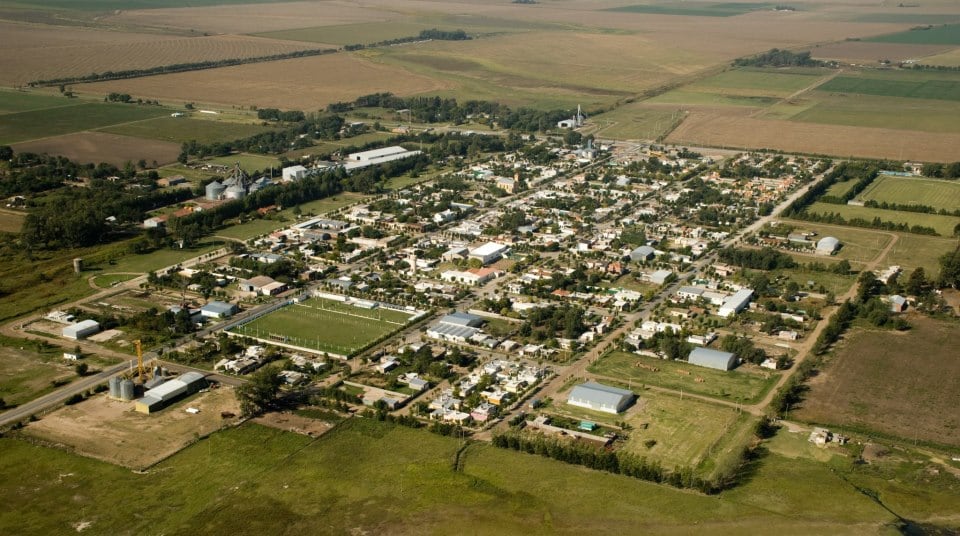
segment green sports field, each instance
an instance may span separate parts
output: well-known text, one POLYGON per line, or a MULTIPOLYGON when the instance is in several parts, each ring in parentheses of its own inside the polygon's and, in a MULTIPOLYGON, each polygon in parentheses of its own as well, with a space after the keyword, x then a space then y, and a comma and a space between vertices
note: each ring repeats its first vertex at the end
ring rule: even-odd
POLYGON ((274 341, 310 349, 342 355, 348 355, 370 343, 399 329, 410 320, 411 315, 404 312, 382 308, 366 309, 328 299, 312 298, 303 302, 290 305, 230 330, 235 333, 258 338, 267 341, 274 341))
POLYGON ((837 205, 817 202, 809 207, 808 212, 819 214, 837 213, 846 220, 859 218, 871 221, 878 217, 881 221, 888 221, 898 224, 902 223, 911 226, 916 225, 933 228, 939 235, 947 237, 952 236, 956 225, 960 223, 960 217, 899 211, 849 205, 837 205))
POLYGON ((960 209, 960 183, 941 180, 883 175, 877 178, 859 197, 862 201, 871 201, 893 203, 904 205, 922 205, 950 211, 960 209))

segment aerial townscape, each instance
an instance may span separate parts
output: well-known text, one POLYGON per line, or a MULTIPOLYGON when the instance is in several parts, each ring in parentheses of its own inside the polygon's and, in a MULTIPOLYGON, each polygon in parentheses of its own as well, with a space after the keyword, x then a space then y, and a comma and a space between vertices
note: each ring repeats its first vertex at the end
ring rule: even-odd
POLYGON ((0 0, 0 497, 0 534, 226 534, 857 534, 960 535, 960 5, 954 0, 876 1, 550 0, 0 0))

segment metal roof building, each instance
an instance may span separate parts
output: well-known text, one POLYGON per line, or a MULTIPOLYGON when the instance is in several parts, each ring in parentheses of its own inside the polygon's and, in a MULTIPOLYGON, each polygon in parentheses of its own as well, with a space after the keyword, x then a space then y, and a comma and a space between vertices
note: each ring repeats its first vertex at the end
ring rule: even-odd
POLYGON ((736 356, 732 353, 701 347, 697 347, 691 351, 688 359, 689 363, 704 367, 727 371, 735 367, 737 360, 736 356))
POLYGON ((203 317, 220 318, 229 317, 237 312, 237 306, 233 304, 220 301, 212 301, 202 307, 201 308, 201 313, 203 317))
POLYGON ((144 397, 135 402, 135 411, 148 414, 163 408, 183 396, 195 393, 207 385, 203 374, 191 371, 183 374, 178 378, 166 382, 148 391, 144 397))
POLYGON ((718 311, 718 315, 725 318, 740 312, 748 305, 753 295, 753 289, 742 289, 724 299, 718 311))
POLYGON ((631 261, 639 262, 649 260, 653 258, 655 254, 654 248, 645 245, 636 248, 629 254, 631 261))
POLYGON ((616 414, 621 412, 633 402, 635 396, 632 391, 609 386, 593 382, 587 382, 573 388, 568 396, 567 403, 571 405, 608 413, 616 414))
POLYGON ((832 254, 838 250, 840 246, 840 242, 836 237, 828 236, 819 240, 816 245, 816 252, 819 254, 824 254, 828 255, 832 254))
POLYGON ((69 339, 78 340, 83 339, 100 331, 100 327, 99 323, 93 320, 84 320, 67 326, 62 329, 62 336, 69 339))
POLYGON ((483 319, 476 315, 460 312, 456 312, 443 316, 439 321, 440 323, 463 326, 474 327, 480 327, 483 323, 483 319))

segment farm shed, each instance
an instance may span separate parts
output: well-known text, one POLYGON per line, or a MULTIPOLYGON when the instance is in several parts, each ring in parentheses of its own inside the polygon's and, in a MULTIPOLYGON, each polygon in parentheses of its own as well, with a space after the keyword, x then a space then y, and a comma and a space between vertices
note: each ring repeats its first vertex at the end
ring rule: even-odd
POLYGON ((836 237, 828 236, 819 240, 816 245, 816 253, 823 255, 831 255, 837 251, 840 247, 840 242, 836 237))
POLYGON ((100 327, 99 323, 93 320, 83 320, 83 321, 67 326, 62 329, 62 336, 69 339, 78 340, 83 339, 100 331, 100 327))
POLYGON ((725 318, 738 313, 744 309, 749 303, 753 295, 753 289, 742 289, 724 299, 718 311, 718 315, 725 318))
POLYGON ((484 265, 489 264, 498 260, 509 250, 508 246, 493 242, 489 242, 468 252, 470 257, 480 260, 484 265))
POLYGON ((701 347, 697 347, 691 351, 688 361, 691 364, 714 369, 727 371, 732 369, 736 366, 737 358, 733 353, 715 350, 701 347))
POLYGON ((571 405, 612 414, 616 414, 621 412, 632 403, 635 398, 634 392, 593 382, 588 382, 574 387, 568 396, 567 403, 571 405))
POLYGON ((148 414, 159 410, 182 397, 195 393, 206 387, 206 380, 200 372, 188 372, 175 379, 168 381, 148 391, 144 397, 136 401, 134 406, 136 411, 148 414))
POLYGON ((212 301, 201 308, 201 313, 203 317, 212 318, 225 318, 231 316, 237 312, 237 307, 236 305, 220 301, 212 301))

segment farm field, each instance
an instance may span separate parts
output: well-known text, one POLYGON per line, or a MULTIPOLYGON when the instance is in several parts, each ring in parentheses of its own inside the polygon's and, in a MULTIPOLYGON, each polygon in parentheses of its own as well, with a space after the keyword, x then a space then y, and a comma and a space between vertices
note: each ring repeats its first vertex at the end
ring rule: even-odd
POLYGON ((840 533, 877 533, 895 518, 875 503, 859 494, 826 467, 808 459, 791 460, 774 453, 766 457, 746 485, 718 496, 705 496, 624 477, 593 471, 536 456, 498 449, 482 444, 470 445, 463 454, 461 471, 450 470, 460 441, 366 419, 352 419, 317 439, 252 424, 218 432, 141 474, 95 460, 9 438, 0 439, 0 488, 10 505, 0 513, 0 529, 26 535, 49 534, 80 523, 94 533, 114 533, 118 530, 247 534, 309 532, 321 525, 333 532, 356 530, 447 534, 469 525, 479 533, 575 534, 599 530, 613 533, 658 532, 683 533, 693 524, 714 534, 738 534, 773 530, 783 534, 827 530, 840 533), (166 510, 171 497, 178 497, 177 508, 166 510), (24 478, 36 484, 23 487, 24 478), (125 500, 134 492, 138 501, 125 500))
POLYGON ((834 43, 823 44, 811 50, 814 59, 830 60, 867 65, 875 65, 881 59, 887 59, 895 63, 911 59, 919 60, 920 63, 927 64, 931 63, 931 55, 945 52, 951 47, 944 45, 931 45, 888 43, 865 41, 842 41, 834 43))
POLYGON ((267 341, 275 341, 305 348, 342 355, 349 355, 359 348, 397 330, 410 320, 411 314, 380 307, 367 309, 322 298, 312 298, 301 303, 293 304, 231 329, 234 333, 258 338, 267 341))
POLYGON ((180 143, 194 140, 202 144, 208 144, 218 142, 227 142, 274 130, 270 127, 257 124, 187 118, 160 117, 156 118, 98 129, 102 132, 128 136, 180 143))
POLYGON ((872 37, 868 40, 876 42, 899 43, 931 44, 952 45, 960 45, 960 24, 945 24, 938 26, 934 26, 927 29, 913 29, 902 32, 872 37))
MULTIPOLYGON (((857 94, 850 95, 813 91, 797 101, 779 104, 764 112, 763 118, 787 119, 791 121, 876 129, 896 129, 910 131, 905 133, 890 132, 889 136, 912 137, 922 132, 960 134, 960 102, 926 99, 916 99, 857 94), (884 113, 884 110, 898 109, 898 113, 884 113)), ((899 152, 889 154, 890 158, 899 158, 899 152)), ((905 151, 909 146, 903 145, 905 151)))
POLYGON ((178 64, 241 58, 259 57, 324 47, 308 43, 276 40, 238 35, 228 35, 160 38, 148 34, 139 40, 134 37, 123 42, 78 42, 68 46, 48 46, 37 39, 46 32, 41 31, 25 34, 28 46, 19 46, 16 55, 0 57, 0 82, 12 85, 24 85, 30 82, 80 76, 111 71, 116 72, 178 64))
POLYGON ((14 144, 12 146, 16 152, 29 152, 64 156, 81 163, 95 163, 106 162, 122 168, 128 162, 136 162, 141 159, 149 163, 156 162, 160 165, 176 161, 180 151, 180 145, 176 143, 123 136, 98 132, 77 132, 69 134, 14 144))
POLYGON ((635 385, 648 385, 694 393, 725 400, 752 403, 762 398, 779 377, 778 373, 746 371, 745 367, 727 372, 697 366, 684 362, 657 359, 620 351, 616 351, 606 355, 587 367, 590 372, 623 381, 629 380, 635 385), (655 372, 638 364, 659 369, 655 372), (698 378, 705 381, 698 382, 698 378))
POLYGON ((883 221, 888 221, 899 224, 903 223, 910 226, 917 225, 934 228, 940 236, 949 237, 953 235, 955 226, 960 223, 960 217, 898 211, 849 205, 837 205, 817 202, 807 209, 810 214, 826 214, 835 213, 847 220, 854 218, 859 218, 871 221, 878 217, 883 221))
POLYGON ((919 178, 921 177, 901 177, 886 175, 881 175, 857 197, 864 201, 871 201, 893 203, 904 205, 921 205, 951 211, 960 209, 960 183, 953 181, 919 178))
POLYGON ((244 106, 275 107, 286 109, 317 110, 334 101, 350 101, 363 94, 386 91, 401 95, 407 95, 449 88, 450 84, 411 73, 406 70, 369 61, 356 54, 341 53, 322 56, 310 57, 132 79, 76 85, 74 91, 101 95, 112 92, 127 93, 145 98, 244 106))
POLYGON ((22 227, 26 214, 27 213, 12 210, 0 209, 0 232, 19 233, 22 227))
POLYGON ((886 128, 872 128, 762 119, 712 111, 692 110, 685 121, 667 137, 666 142, 681 145, 702 145, 731 148, 773 149, 791 152, 845 157, 890 158, 936 162, 951 162, 960 160, 960 132, 930 132, 908 131, 886 128))
POLYGON ((12 113, 76 105, 76 101, 58 95, 34 92, 5 90, 7 89, 0 89, 0 114, 12 113))
POLYGON ((677 108, 673 106, 656 106, 645 103, 634 103, 619 107, 609 112, 592 118, 592 122, 599 125, 595 133, 599 137, 617 139, 655 139, 664 134, 677 116, 677 108))
MULTIPOLYGON (((686 99, 689 93, 695 93, 714 96, 705 98, 703 103, 714 104, 727 98, 735 102, 740 98, 744 104, 752 100, 759 104, 775 98, 783 98, 814 84, 819 80, 832 73, 828 70, 818 69, 795 69, 791 70, 738 68, 729 70, 685 86, 679 90, 686 99)), ((650 101, 682 102, 683 98, 674 97, 671 92, 650 101)))
POLYGON ((106 126, 152 118, 165 115, 169 112, 164 108, 152 106, 141 106, 129 104, 114 104, 87 102, 64 107, 41 109, 0 115, 0 144, 9 144, 94 129, 106 126))
POLYGON ((896 72, 896 76, 892 76, 893 73, 884 73, 880 76, 867 72, 861 72, 856 75, 848 74, 838 76, 826 82, 818 88, 819 91, 852 94, 938 100, 960 100, 960 74, 954 75, 950 73, 937 73, 933 76, 923 72, 908 72, 896 72))
POLYGON ((255 35, 268 38, 292 41, 300 41, 325 44, 330 43, 335 45, 368 44, 393 39, 416 36, 423 30, 438 27, 434 24, 402 21, 394 21, 388 23, 380 22, 349 24, 313 27, 260 33, 255 35))
POLYGON ((773 9, 773 4, 746 2, 709 4, 711 3, 689 3, 680 1, 678 2, 667 2, 660 4, 641 4, 612 8, 608 10, 617 12, 651 14, 657 15, 693 16, 700 17, 729 17, 741 15, 754 11, 773 9))
POLYGON ((188 397, 154 414, 146 415, 133 411, 133 402, 112 400, 104 394, 99 394, 81 403, 64 407, 27 426, 26 435, 57 444, 67 445, 73 451, 83 455, 135 469, 145 468, 176 452, 196 439, 194 434, 207 435, 230 423, 221 419, 221 412, 239 413, 239 405, 232 388, 220 388, 188 397), (201 410, 196 415, 184 411, 189 406, 201 410))
MULTIPOLYGON (((858 228, 845 226, 822 224, 797 220, 782 220, 787 224, 795 227, 797 232, 812 231, 817 233, 817 239, 827 236, 833 236, 840 240, 842 247, 832 258, 839 259, 845 259, 852 263, 866 263, 875 259, 889 243, 894 233, 884 231, 858 228)), ((810 256, 807 262, 827 258, 820 256, 810 256)), ((846 205, 829 205, 841 207, 846 205)))
POLYGON ((921 63, 928 65, 933 65, 949 67, 960 67, 960 47, 952 50, 939 54, 922 58, 921 63))
POLYGON ((955 409, 960 401, 960 362, 955 357, 954 339, 959 325, 954 321, 936 320, 919 315, 908 315, 907 319, 913 328, 906 332, 882 331, 858 328, 845 337, 845 341, 836 349, 821 373, 811 380, 801 408, 793 415, 803 420, 867 431, 871 430, 906 439, 916 439, 960 447, 960 420, 955 409))

